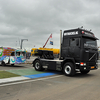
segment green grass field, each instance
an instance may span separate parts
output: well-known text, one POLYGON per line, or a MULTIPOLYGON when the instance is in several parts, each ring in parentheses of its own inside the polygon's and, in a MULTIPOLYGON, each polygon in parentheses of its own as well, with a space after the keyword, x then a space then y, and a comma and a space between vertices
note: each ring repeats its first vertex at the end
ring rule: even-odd
POLYGON ((0 79, 5 78, 16 77, 21 75, 14 74, 6 71, 0 71, 0 79))

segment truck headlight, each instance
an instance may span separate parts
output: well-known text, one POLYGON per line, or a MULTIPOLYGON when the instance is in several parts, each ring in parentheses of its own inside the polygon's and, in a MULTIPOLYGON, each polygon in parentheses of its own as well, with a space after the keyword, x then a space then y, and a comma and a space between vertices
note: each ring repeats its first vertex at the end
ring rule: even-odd
POLYGON ((82 62, 80 62, 80 66, 86 66, 86 63, 82 62))

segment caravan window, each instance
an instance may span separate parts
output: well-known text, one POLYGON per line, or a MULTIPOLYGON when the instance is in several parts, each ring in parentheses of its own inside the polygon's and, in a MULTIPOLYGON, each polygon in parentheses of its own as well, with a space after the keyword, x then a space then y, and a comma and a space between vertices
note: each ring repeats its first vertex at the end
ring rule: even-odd
POLYGON ((16 52, 16 56, 25 56, 25 52, 16 52))
POLYGON ((16 56, 20 56, 20 52, 16 52, 16 56))
POLYGON ((13 52, 12 51, 11 56, 15 56, 15 52, 13 52))

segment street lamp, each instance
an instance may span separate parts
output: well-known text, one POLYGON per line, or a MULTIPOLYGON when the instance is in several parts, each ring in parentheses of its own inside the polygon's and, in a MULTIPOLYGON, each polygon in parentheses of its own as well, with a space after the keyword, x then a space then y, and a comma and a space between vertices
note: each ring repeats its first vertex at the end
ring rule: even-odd
POLYGON ((27 40, 28 42, 28 39, 21 39, 21 42, 20 49, 22 49, 22 44, 24 40, 27 40))

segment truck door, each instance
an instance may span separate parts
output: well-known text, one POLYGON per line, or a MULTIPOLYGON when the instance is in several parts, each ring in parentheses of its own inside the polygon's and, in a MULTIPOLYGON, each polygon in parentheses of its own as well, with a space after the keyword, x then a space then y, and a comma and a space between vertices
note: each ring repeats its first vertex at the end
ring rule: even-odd
POLYGON ((64 37, 61 50, 61 56, 62 58, 60 59, 64 59, 65 57, 69 57, 69 38, 64 37))
POLYGON ((70 41, 69 46, 69 55, 70 57, 79 58, 80 56, 80 38, 70 38, 69 43, 70 41))

